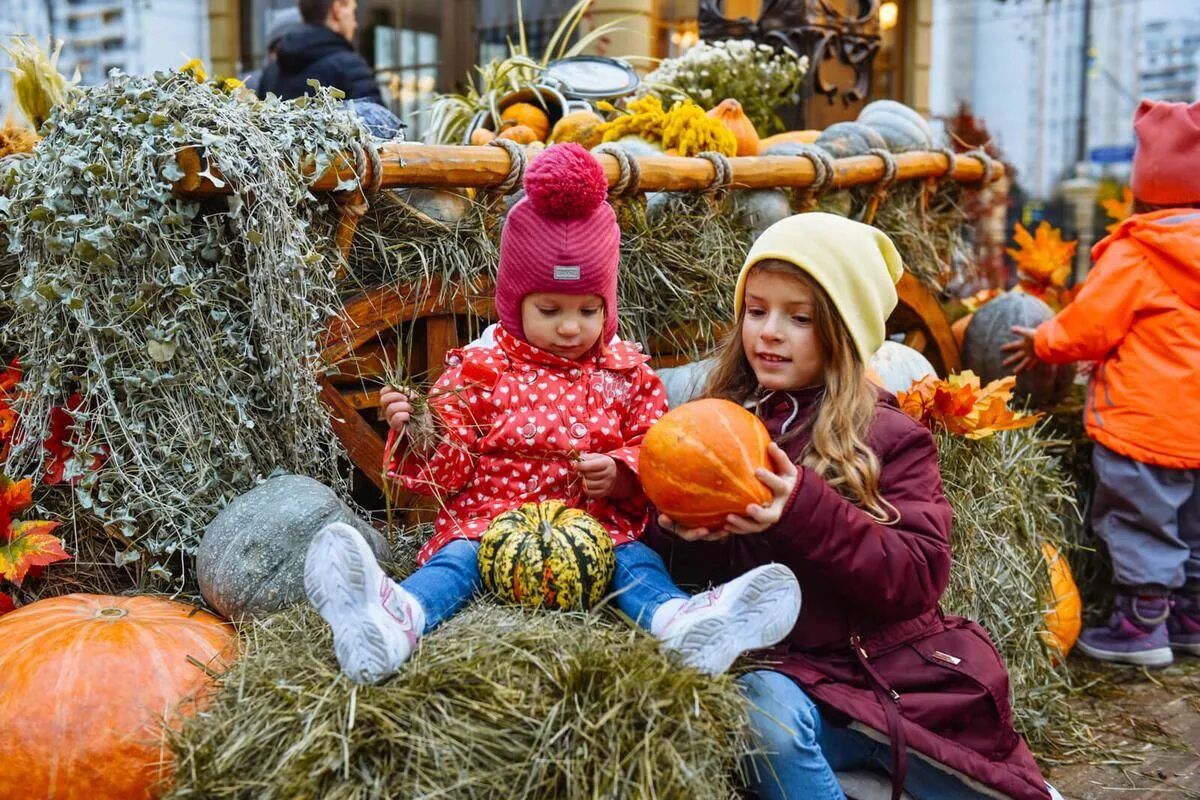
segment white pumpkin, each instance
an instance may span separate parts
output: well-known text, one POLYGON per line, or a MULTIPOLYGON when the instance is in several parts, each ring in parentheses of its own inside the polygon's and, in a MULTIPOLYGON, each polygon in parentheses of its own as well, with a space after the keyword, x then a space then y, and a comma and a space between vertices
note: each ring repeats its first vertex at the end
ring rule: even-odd
POLYGON ((873 354, 869 366, 883 387, 894 394, 900 391, 906 391, 917 381, 929 376, 936 376, 936 372, 930 362, 918 351, 901 343, 885 340, 878 350, 873 354))

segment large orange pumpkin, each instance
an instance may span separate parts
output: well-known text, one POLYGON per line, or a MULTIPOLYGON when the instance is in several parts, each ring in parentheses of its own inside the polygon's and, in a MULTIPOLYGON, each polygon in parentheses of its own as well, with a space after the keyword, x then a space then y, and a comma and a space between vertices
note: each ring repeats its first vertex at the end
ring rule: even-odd
POLYGON ((646 494, 659 510, 684 527, 721 527, 729 513, 743 513, 750 503, 769 503, 773 493, 754 475, 758 467, 769 468, 768 449, 770 438, 766 428, 752 413, 730 401, 710 398, 686 403, 664 415, 647 433, 639 455, 639 474, 646 494))
POLYGON ((127 597, 75 594, 34 602, 0 618, 0 766, 0 798, 53 798, 60 800, 135 800, 160 795, 171 768, 161 762, 171 754, 161 743, 161 723, 194 711, 212 681, 196 662, 207 665, 218 654, 231 659, 236 651, 234 628, 212 615, 181 603, 147 596, 127 597))
POLYGON ((1045 615, 1046 630, 1043 634, 1044 642, 1061 658, 1065 658, 1077 640, 1082 627, 1081 598, 1066 558, 1050 543, 1042 542, 1041 548, 1050 576, 1051 596, 1044 599, 1049 608, 1045 615))

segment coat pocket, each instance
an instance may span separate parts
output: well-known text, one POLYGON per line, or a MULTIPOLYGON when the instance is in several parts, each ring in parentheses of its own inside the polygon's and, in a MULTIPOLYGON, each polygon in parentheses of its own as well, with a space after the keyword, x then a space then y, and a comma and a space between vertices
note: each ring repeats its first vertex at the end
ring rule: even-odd
POLYGON ((911 641, 901 648, 881 658, 875 665, 892 683, 892 687, 900 693, 904 717, 925 729, 994 760, 1003 759, 1017 743, 1017 735, 1013 727, 1007 674, 1003 663, 987 635, 979 626, 965 619, 947 617, 944 629, 911 641))

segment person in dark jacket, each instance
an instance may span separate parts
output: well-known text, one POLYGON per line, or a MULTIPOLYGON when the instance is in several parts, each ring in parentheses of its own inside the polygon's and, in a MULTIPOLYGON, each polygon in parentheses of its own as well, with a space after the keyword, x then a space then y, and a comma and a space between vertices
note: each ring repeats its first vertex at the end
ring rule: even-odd
POLYGON ((797 623, 781 645, 763 654, 770 665, 738 679, 752 704, 751 720, 759 753, 751 771, 752 788, 763 798, 844 799, 836 772, 865 771, 890 774, 894 799, 904 790, 920 800, 996 797, 1041 800, 1052 796, 1029 749, 1014 729, 1006 668, 985 631, 970 620, 944 615, 937 604, 949 581, 951 513, 941 482, 932 433, 900 411, 893 396, 868 382, 865 364, 884 339, 885 321, 897 302, 895 284, 904 270, 894 244, 878 229, 834 215, 807 212, 776 222, 752 246, 736 286, 737 325, 710 373, 705 393, 752 407, 770 432, 772 469, 757 471, 774 500, 728 517, 722 530, 682 529, 661 514, 643 540, 659 553, 680 585, 720 583, 765 563, 782 563, 796 574, 805 597, 797 623))
POLYGON ((299 11, 305 23, 303 27, 288 34, 279 42, 276 60, 264 69, 258 88, 260 97, 272 93, 286 100, 313 93, 307 81, 314 79, 324 86, 334 87, 344 92, 347 99, 367 100, 382 105, 382 97, 369 65, 354 49, 352 43, 357 26, 356 11, 357 0, 299 0, 299 11))
POLYGON ((245 86, 258 94, 260 90, 260 83, 266 66, 277 61, 279 44, 284 37, 304 27, 304 23, 297 8, 288 8, 278 13, 266 33, 267 55, 264 64, 246 76, 243 80, 245 86))

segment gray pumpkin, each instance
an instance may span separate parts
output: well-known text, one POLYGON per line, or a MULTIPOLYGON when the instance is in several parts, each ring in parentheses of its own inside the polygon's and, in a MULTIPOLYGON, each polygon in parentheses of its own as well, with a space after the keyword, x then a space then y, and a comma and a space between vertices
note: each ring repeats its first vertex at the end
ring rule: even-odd
POLYGON ((732 211, 736 218, 749 229, 755 238, 773 224, 793 214, 788 193, 779 189, 758 189, 731 192, 729 202, 732 211))
MULTIPOLYGON (((964 334, 962 350, 962 361, 965 368, 974 371, 984 384, 1013 373, 1001 363, 1012 353, 1000 350, 1000 346, 1019 338, 1010 331, 1013 326, 1033 328, 1054 316, 1051 310, 1043 301, 1021 292, 1010 292, 983 305, 973 316, 964 334)), ((1035 407, 1049 407, 1060 401, 1070 388, 1076 373, 1072 364, 1054 365, 1042 363, 1018 376, 1014 393, 1017 400, 1026 399, 1035 407)))
POLYGON ((864 107, 860 113, 857 122, 864 124, 878 131, 893 152, 903 152, 908 150, 929 149, 932 145, 932 133, 925 119, 914 110, 902 103, 892 100, 877 100, 864 107))
POLYGON ((887 149, 887 142, 880 133, 873 128, 858 122, 838 122, 824 129, 815 141, 816 145, 823 148, 835 158, 842 158, 866 154, 872 149, 887 149))
POLYGON ((304 598, 303 573, 305 556, 310 540, 324 526, 334 521, 350 524, 362 533, 378 559, 388 558, 388 548, 383 537, 354 513, 331 489, 311 478, 299 475, 281 475, 270 479, 230 502, 206 528, 198 549, 196 564, 198 581, 203 596, 212 607, 231 620, 243 622, 260 615, 284 608, 304 598))

